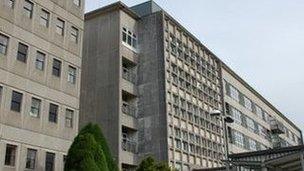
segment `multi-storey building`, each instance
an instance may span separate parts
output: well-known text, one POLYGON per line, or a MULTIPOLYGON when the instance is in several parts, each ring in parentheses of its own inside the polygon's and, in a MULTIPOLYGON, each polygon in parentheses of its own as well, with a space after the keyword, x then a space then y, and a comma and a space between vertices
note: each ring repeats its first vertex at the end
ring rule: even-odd
POLYGON ((78 120, 79 106, 81 65, 84 3, 84 0, 1 0, 0 5, 0 171, 25 170, 41 170, 52 171, 63 170, 64 154, 65 156, 71 143, 78 130, 78 120))
MULTIPOLYGON (((114 157, 122 170, 133 170, 143 157, 151 154, 158 159, 166 162, 177 169, 186 171, 196 167, 201 168, 223 166, 222 160, 225 156, 225 136, 223 126, 223 117, 218 118, 211 115, 212 111, 219 110, 225 115, 224 99, 228 103, 229 97, 223 94, 224 82, 229 81, 223 62, 218 58, 171 16, 152 1, 148 1, 130 8, 120 2, 115 3, 85 14, 85 25, 83 58, 82 83, 80 111, 80 127, 89 122, 94 122, 100 124, 107 139, 114 157)), ((299 137, 301 133, 295 128, 293 124, 280 114, 277 118, 299 137)), ((278 115, 277 111, 271 113, 271 108, 258 104, 274 116, 278 115)), ((229 131, 240 128, 230 124, 229 131)), ((265 145, 271 147, 270 143, 265 145)), ((231 136, 233 141, 235 136, 231 136)), ((255 103, 263 103, 259 101, 255 103)))
POLYGON ((302 134, 300 129, 289 120, 279 111, 257 92, 234 72, 227 65, 223 64, 222 71, 222 77, 224 85, 224 99, 226 111, 226 114, 231 116, 234 120, 234 123, 228 126, 229 142, 229 149, 230 153, 236 153, 250 151, 262 150, 279 147, 294 146, 302 144, 302 134))

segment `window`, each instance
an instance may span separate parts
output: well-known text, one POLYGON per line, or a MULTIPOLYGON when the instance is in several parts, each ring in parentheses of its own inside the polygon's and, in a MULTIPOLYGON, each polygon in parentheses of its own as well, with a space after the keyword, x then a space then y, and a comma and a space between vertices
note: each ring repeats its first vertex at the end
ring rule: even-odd
POLYGON ((52 74, 55 76, 60 77, 61 73, 61 61, 57 60, 58 59, 53 59, 53 60, 52 74))
POLYGON ((36 98, 32 98, 31 107, 30 116, 35 117, 39 117, 40 114, 41 100, 36 98))
POLYGON ((8 44, 9 38, 7 36, 0 34, 0 54, 6 55, 7 51, 8 44))
POLYGON ((252 111, 252 104, 251 100, 244 96, 244 104, 245 108, 246 108, 251 111, 252 111))
POLYGON ((237 89, 232 86, 230 86, 230 96, 235 100, 239 102, 239 93, 237 89))
POLYGON ((58 34, 63 36, 64 35, 64 31, 65 23, 64 21, 58 18, 57 17, 56 31, 58 34))
POLYGON ((255 132, 255 124, 253 120, 251 118, 247 117, 246 120, 247 125, 249 130, 253 132, 255 132))
POLYGON ((77 6, 79 7, 80 5, 80 0, 73 0, 73 3, 77 6))
POLYGON ((50 104, 49 109, 49 122, 57 123, 58 109, 58 105, 52 104, 50 104))
POLYGON ((35 165, 36 161, 37 150, 31 149, 27 149, 27 153, 26 164, 26 169, 35 169, 35 165))
POLYGON ((55 154, 53 153, 48 152, 46 153, 45 166, 45 171, 54 171, 55 154))
POLYGON ((257 150, 257 146, 256 141, 255 141, 251 139, 249 139, 249 149, 255 151, 257 150))
POLYGON ((17 146, 8 144, 6 145, 5 160, 5 165, 10 166, 15 166, 15 165, 16 156, 17 146))
POLYGON ((129 30, 127 28, 123 27, 122 36, 122 38, 123 42, 132 47, 136 49, 137 47, 137 36, 129 30))
POLYGON ((25 14, 28 18, 32 18, 33 12, 33 8, 34 4, 30 1, 29 0, 25 0, 24 7, 23 6, 25 14))
POLYGON ((234 141, 237 146, 244 147, 244 138, 243 134, 240 133, 236 131, 234 131, 234 140, 236 141, 234 141))
POLYGON ((47 11, 43 9, 41 9, 40 22, 41 25, 47 27, 49 27, 49 23, 50 13, 47 11))
POLYGON ((69 66, 68 71, 68 82, 74 84, 76 83, 76 68, 75 68, 71 66, 69 66))
POLYGON ((11 110, 16 112, 20 112, 21 110, 21 106, 23 94, 15 91, 12 92, 11 106, 11 110))
POLYGON ((22 62, 26 63, 28 50, 28 46, 22 43, 19 43, 18 45, 17 60, 18 60, 22 62))
POLYGON ((78 43, 79 32, 78 29, 72 26, 71 29, 71 41, 75 43, 78 43))
POLYGON ((41 70, 41 71, 44 70, 45 57, 46 55, 44 53, 37 51, 36 59, 35 64, 36 69, 41 70))
POLYGON ((66 127, 72 128, 73 126, 73 119, 74 111, 69 109, 66 109, 66 113, 65 122, 66 127))
POLYGON ((261 108, 259 106, 255 105, 256 113, 257 114, 259 118, 263 119, 263 112, 261 108))
POLYGON ((241 125, 242 123, 242 116, 241 112, 234 108, 231 108, 232 115, 234 119, 234 122, 241 125))
POLYGON ((14 0, 5 0, 6 5, 11 8, 14 8, 15 2, 14 0))

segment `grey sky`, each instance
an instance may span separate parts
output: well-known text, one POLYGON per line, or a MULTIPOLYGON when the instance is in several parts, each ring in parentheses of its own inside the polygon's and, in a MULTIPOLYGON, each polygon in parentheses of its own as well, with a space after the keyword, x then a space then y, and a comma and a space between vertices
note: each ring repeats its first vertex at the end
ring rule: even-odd
MULTIPOLYGON (((304 104, 302 107, 304 92, 304 0, 234 0, 230 1, 222 0, 155 0, 159 5, 169 13, 198 38, 219 57, 267 99, 290 119, 296 123, 304 131, 304 104)), ((115 0, 86 0, 86 12, 117 1, 115 0)), ((145 1, 144 0, 122 0, 128 7, 145 1)))

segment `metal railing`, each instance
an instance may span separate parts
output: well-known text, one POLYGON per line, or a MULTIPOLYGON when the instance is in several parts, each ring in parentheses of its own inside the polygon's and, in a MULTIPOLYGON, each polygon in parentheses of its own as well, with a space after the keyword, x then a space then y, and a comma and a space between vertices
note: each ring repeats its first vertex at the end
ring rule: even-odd
POLYGON ((126 102, 123 102, 122 105, 122 112, 125 114, 136 118, 137 116, 136 112, 136 108, 135 107, 131 105, 126 102))
POLYGON ((134 74, 132 70, 125 68, 123 68, 123 72, 122 75, 123 79, 124 79, 134 84, 136 83, 136 74, 134 74))
POLYGON ((127 138, 123 138, 122 141, 121 146, 122 144, 122 150, 125 151, 133 153, 137 153, 137 143, 134 141, 127 138))

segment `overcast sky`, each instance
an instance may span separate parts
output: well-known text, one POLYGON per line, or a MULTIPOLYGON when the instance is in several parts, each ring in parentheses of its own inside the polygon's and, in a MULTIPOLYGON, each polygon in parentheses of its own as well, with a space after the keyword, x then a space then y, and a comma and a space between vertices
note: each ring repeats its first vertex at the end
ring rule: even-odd
MULTIPOLYGON (((304 23, 304 0, 233 0, 229 1, 223 0, 155 0, 158 4, 176 19, 200 40, 220 58, 233 69, 254 88, 290 119, 296 123, 304 131, 304 23)), ((111 0, 86 0, 86 12, 117 1, 111 0)), ((144 0, 122 0, 128 7, 145 1, 144 0)))

